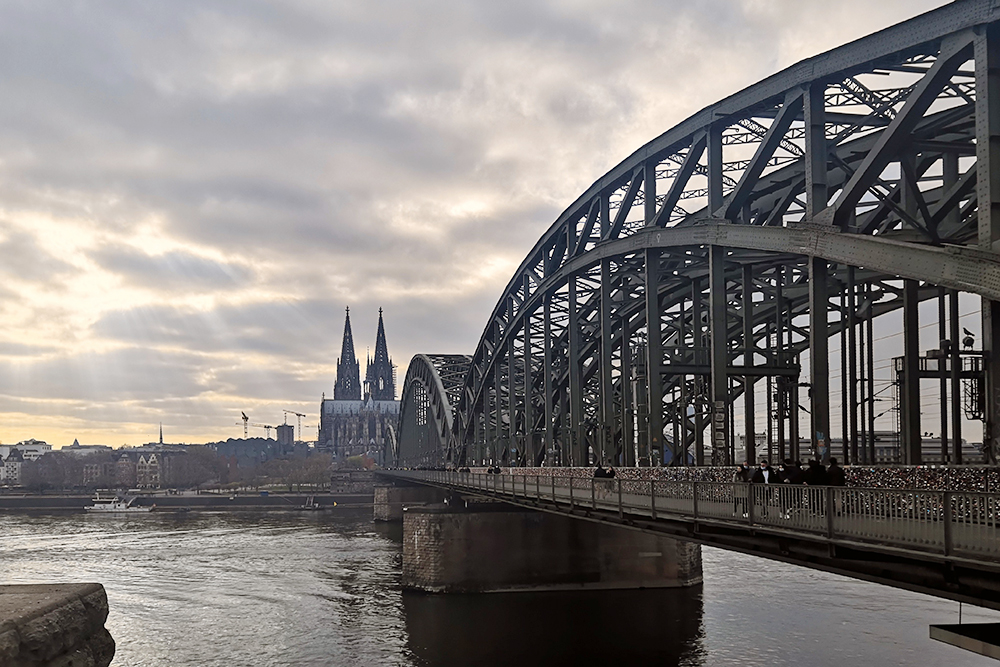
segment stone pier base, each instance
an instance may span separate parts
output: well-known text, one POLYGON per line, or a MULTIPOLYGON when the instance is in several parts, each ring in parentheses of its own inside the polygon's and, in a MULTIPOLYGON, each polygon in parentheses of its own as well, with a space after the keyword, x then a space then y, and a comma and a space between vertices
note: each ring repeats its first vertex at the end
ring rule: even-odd
POLYGON ((375 485, 374 490, 374 504, 373 517, 375 521, 398 522, 403 520, 403 506, 423 505, 443 502, 446 496, 445 491, 432 487, 417 485, 412 486, 394 485, 375 485))
POLYGON ((624 589, 690 586, 702 582, 701 551, 699 545, 622 528, 531 510, 520 511, 506 504, 472 504, 468 508, 443 505, 408 507, 403 514, 403 549, 402 582, 404 588, 429 592, 476 592, 534 590, 624 589))
POLYGON ((108 667, 115 653, 115 642, 104 626, 108 613, 107 595, 100 584, 54 584, 50 585, 18 585, 0 586, 0 664, 4 667, 108 667))

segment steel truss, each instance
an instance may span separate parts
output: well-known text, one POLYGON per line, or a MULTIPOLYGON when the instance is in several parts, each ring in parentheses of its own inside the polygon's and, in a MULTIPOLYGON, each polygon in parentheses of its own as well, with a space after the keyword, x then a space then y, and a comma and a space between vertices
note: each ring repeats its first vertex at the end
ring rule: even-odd
MULTIPOLYGON (((399 462, 585 465, 600 461, 617 465, 732 463, 734 403, 744 401, 748 457, 754 458, 754 385, 767 384, 769 429, 780 457, 799 455, 799 413, 808 410, 810 455, 830 456, 830 336, 842 338, 844 455, 850 462, 875 461, 872 320, 900 308, 904 319, 901 445, 903 463, 921 462, 917 313, 920 300, 939 299, 942 349, 958 367, 958 293, 978 294, 983 300, 984 442, 992 463, 1000 446, 1000 258, 1000 8, 988 0, 962 0, 790 67, 692 116, 638 150, 592 185, 546 231, 512 277, 489 320, 458 392, 452 390, 442 418, 437 454, 406 442, 410 381, 431 387, 419 365, 406 376, 399 462), (808 399, 800 405, 799 376, 808 375, 808 399)), ((942 374, 941 432, 961 433, 960 377, 942 374)), ((961 463, 960 438, 954 437, 945 454, 961 463)))
POLYGON ((458 401, 472 358, 466 355, 421 355, 414 356, 409 365, 403 387, 397 448, 392 457, 393 463, 411 465, 436 465, 446 458, 455 458, 446 452, 453 425, 453 407, 458 401))

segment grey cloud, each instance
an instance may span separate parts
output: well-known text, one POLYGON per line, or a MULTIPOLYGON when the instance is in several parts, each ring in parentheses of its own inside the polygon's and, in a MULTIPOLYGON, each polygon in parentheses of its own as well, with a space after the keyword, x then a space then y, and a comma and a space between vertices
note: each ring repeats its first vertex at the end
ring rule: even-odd
POLYGON ((58 350, 52 346, 42 345, 34 345, 11 342, 0 342, 0 357, 14 357, 35 356, 48 353, 56 352, 58 350))
POLYGON ((166 291, 208 291, 233 288, 247 283, 252 277, 252 271, 238 264, 218 262, 181 251, 172 251, 157 255, 150 255, 131 247, 121 246, 104 246, 90 253, 90 257, 103 268, 123 276, 126 283, 166 291))
POLYGON ((73 400, 99 402, 134 400, 152 401, 163 397, 194 396, 206 391, 209 387, 198 377, 205 364, 205 359, 186 352, 168 352, 138 347, 132 347, 109 352, 62 355, 27 364, 0 360, 0 393, 17 397, 73 400))
MULTIPOLYGON (((200 425, 211 420, 183 401, 211 390, 206 377, 239 399, 266 401, 318 392, 332 384, 332 362, 338 352, 344 305, 351 304, 360 355, 373 336, 377 307, 385 306, 391 353, 402 367, 415 351, 471 352, 508 276, 482 278, 485 264, 516 265, 564 207, 615 163, 692 112, 794 61, 943 3, 938 0, 869 2, 849 0, 829 6, 792 0, 634 0, 627 2, 399 2, 173 0, 167 4, 36 1, 0 5, 0 201, 5 209, 73 219, 101 242, 90 257, 128 283, 161 288, 157 305, 107 311, 78 324, 83 352, 93 340, 125 342, 134 351, 102 357, 66 356, 74 391, 59 387, 57 368, 48 361, 25 364, 9 389, 29 398, 48 391, 80 397, 87 420, 119 409, 99 401, 160 395, 162 407, 134 408, 143 419, 160 410, 200 425), (225 291, 226 297, 262 285, 286 301, 183 308, 169 302, 174 293, 225 291), (130 248, 130 233, 152 218, 166 236, 193 249, 154 257, 130 248), (275 370, 253 371, 231 365, 241 353, 273 360, 275 370), (173 350, 195 350, 170 371, 173 350), (158 393, 138 372, 160 377, 158 393)), ((0 233, 1 272, 61 288, 80 270, 28 235, 0 233)))
POLYGON ((0 223, 0 271, 9 277, 31 282, 48 282, 54 284, 57 277, 73 270, 72 265, 58 258, 40 245, 34 236, 23 231, 0 223))
POLYGON ((331 344, 331 335, 343 307, 329 302, 310 301, 306 302, 281 301, 233 306, 223 306, 207 311, 163 305, 143 307, 110 312, 99 319, 93 326, 93 333, 102 338, 131 344, 177 348, 202 352, 255 353, 290 358, 313 359, 318 349, 331 344))

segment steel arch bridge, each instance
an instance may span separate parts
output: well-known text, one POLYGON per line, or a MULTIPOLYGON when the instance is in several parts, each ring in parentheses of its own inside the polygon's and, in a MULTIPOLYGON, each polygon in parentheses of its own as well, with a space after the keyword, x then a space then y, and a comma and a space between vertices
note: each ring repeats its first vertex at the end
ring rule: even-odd
POLYGON ((841 337, 844 456, 851 462, 875 462, 873 319, 891 311, 902 310, 904 356, 893 363, 899 395, 900 462, 921 462, 920 379, 941 381, 940 425, 944 459, 960 464, 962 412, 984 422, 984 451, 995 464, 1000 431, 1000 4, 990 0, 962 0, 794 65, 695 114, 634 152, 580 195, 544 233, 512 276, 492 313, 459 387, 432 379, 435 363, 415 357, 404 390, 398 463, 547 465, 732 463, 734 403, 743 402, 748 458, 754 457, 756 387, 766 383, 769 420, 781 455, 797 456, 800 439, 818 456, 830 456, 830 337, 841 337), (983 334, 975 349, 959 350, 958 294, 982 297, 983 334), (941 348, 928 358, 919 356, 919 302, 936 298, 941 348), (409 442, 422 401, 419 387, 428 388, 438 440, 409 442), (808 433, 799 434, 800 413, 808 412, 808 433), (809 385, 808 398, 802 400, 799 384, 809 385))
POLYGON ((410 362, 404 382, 401 403, 398 443, 393 459, 396 464, 417 465, 437 465, 450 456, 446 453, 453 428, 453 406, 457 405, 472 358, 466 355, 417 354, 410 362))

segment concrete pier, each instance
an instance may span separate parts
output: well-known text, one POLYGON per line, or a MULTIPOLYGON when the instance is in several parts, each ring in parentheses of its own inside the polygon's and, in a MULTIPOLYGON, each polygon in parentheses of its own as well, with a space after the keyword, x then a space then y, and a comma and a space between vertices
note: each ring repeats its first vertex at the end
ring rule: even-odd
POLYGON ((445 491, 432 487, 417 485, 407 485, 389 484, 387 485, 375 485, 374 490, 374 501, 373 517, 375 521, 394 522, 399 522, 403 520, 403 507, 411 506, 442 503, 447 495, 445 491))
POLYGON ((402 582, 404 588, 429 592, 481 592, 531 590, 625 589, 691 586, 702 582, 701 553, 699 545, 613 526, 609 526, 532 510, 523 510, 504 504, 482 503, 465 506, 433 505, 407 507, 403 514, 403 549, 402 582))
POLYGON ((108 667, 115 653, 115 641, 104 626, 108 613, 107 595, 99 583, 84 584, 20 585, 0 586, 0 664, 4 667, 108 667))

